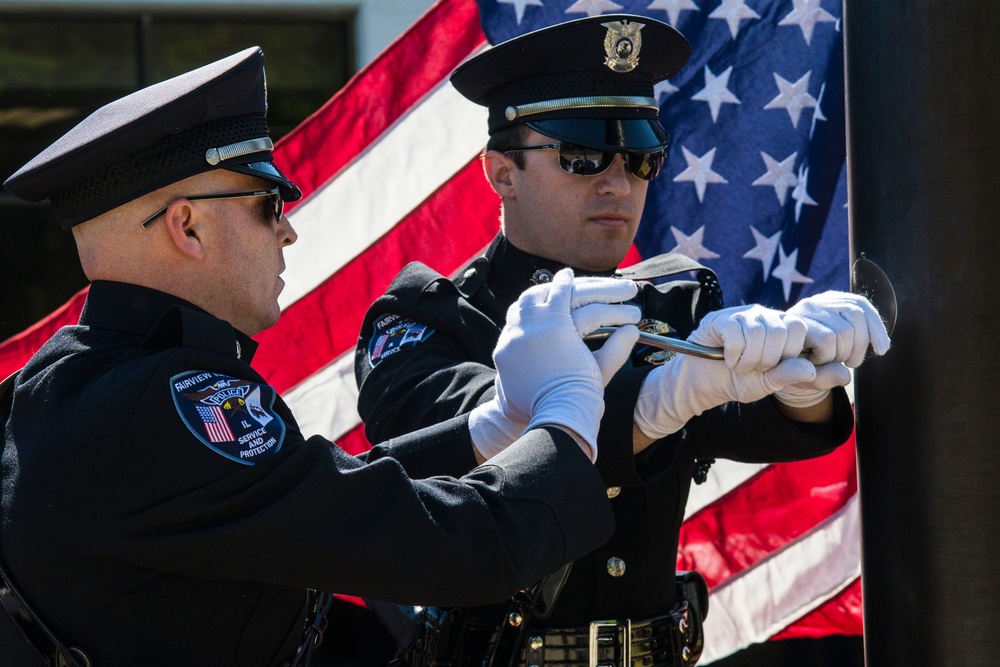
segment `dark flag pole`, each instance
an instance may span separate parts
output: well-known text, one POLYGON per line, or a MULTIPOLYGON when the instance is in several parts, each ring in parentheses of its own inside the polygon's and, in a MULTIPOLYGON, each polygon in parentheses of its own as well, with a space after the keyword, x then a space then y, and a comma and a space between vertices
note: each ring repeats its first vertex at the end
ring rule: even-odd
POLYGON ((869 359, 856 375, 857 444, 862 533, 862 576, 866 664, 870 667, 942 665, 995 667, 1000 664, 1000 4, 995 0, 970 0, 963 2, 896 0, 845 0, 845 17, 850 213, 852 260, 864 259, 882 268, 896 294, 898 310, 891 351, 883 358, 869 359))

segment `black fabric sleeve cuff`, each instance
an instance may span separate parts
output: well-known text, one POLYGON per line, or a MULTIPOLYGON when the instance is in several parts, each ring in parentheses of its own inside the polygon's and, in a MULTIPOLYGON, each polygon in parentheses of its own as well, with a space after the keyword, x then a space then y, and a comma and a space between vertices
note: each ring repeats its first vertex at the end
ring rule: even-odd
POLYGON ((607 486, 638 486, 642 483, 636 468, 633 452, 633 435, 634 413, 639 391, 644 380, 654 367, 645 366, 637 368, 626 368, 616 373, 605 390, 605 411, 598 436, 598 457, 595 465, 602 476, 607 486))

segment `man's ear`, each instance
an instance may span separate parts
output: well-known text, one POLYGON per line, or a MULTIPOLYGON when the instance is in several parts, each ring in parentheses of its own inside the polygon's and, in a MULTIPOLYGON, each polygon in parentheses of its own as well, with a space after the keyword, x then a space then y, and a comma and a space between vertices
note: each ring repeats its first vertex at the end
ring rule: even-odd
POLYGON ((485 152, 483 159, 483 163, 485 174, 493 190, 504 199, 516 198, 517 171, 520 171, 515 162, 506 154, 499 151, 490 150, 485 152))
POLYGON ((181 198, 173 201, 167 208, 163 216, 163 220, 171 240, 176 248, 183 254, 195 259, 202 259, 206 253, 204 223, 189 200, 181 198))

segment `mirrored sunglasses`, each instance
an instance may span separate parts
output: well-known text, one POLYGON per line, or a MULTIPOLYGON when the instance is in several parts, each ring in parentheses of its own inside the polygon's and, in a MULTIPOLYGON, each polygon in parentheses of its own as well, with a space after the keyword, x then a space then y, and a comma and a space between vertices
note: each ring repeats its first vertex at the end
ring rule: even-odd
POLYGON ((590 148, 570 143, 565 142, 535 146, 523 146, 505 150, 505 153, 539 150, 559 149, 559 166, 568 173, 587 176, 596 175, 606 171, 613 161, 617 152, 621 154, 628 169, 634 176, 642 180, 650 181, 657 177, 662 169, 665 151, 661 150, 651 152, 613 151, 590 148))

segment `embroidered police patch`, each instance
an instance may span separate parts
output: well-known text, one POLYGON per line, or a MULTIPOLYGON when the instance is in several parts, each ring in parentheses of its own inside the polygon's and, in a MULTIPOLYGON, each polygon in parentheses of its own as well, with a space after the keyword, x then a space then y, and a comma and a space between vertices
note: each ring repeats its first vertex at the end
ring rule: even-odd
POLYGON ((374 333, 369 343, 368 350, 369 363, 373 367, 386 358, 397 353, 406 347, 410 347, 427 340, 435 331, 424 324, 393 314, 386 314, 374 322, 374 333))
POLYGON ((170 378, 171 392, 175 406, 184 424, 194 436, 211 449, 230 459, 246 465, 252 465, 280 451, 285 433, 285 424, 273 410, 275 392, 271 386, 217 373, 204 371, 187 371, 170 378))

